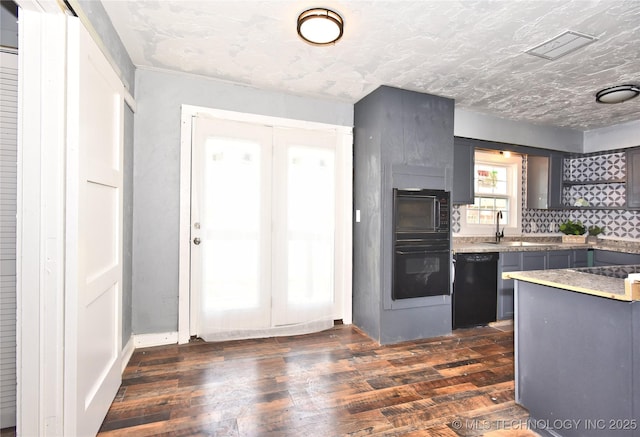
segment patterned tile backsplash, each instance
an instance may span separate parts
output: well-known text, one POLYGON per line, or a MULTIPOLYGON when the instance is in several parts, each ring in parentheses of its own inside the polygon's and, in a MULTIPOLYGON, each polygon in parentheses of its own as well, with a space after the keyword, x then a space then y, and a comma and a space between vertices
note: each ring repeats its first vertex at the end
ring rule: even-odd
POLYGON ((626 175, 625 152, 617 152, 603 155, 594 155, 583 157, 577 157, 570 159, 565 159, 564 164, 563 173, 565 181, 582 182, 586 180, 601 180, 624 179, 626 175))
MULTIPOLYGON (((577 199, 583 199, 593 205, 612 207, 621 206, 620 209, 539 210, 526 208, 526 156, 523 160, 523 191, 522 230, 523 234, 558 233, 558 227, 560 223, 568 219, 581 221, 586 225, 596 225, 605 227, 604 236, 631 239, 640 239, 640 211, 628 211, 624 209, 625 199, 625 182, 599 183, 604 181, 625 179, 625 152, 616 152, 607 154, 595 155, 565 159, 564 174, 565 181, 583 182, 588 181, 597 181, 598 183, 582 185, 568 185, 563 188, 563 202, 567 205, 573 205, 577 199)), ((460 223, 461 213, 460 206, 455 205, 452 210, 452 233, 458 233, 461 229, 460 223)))
POLYGON ((625 208, 626 196, 626 187, 624 181, 626 173, 624 151, 602 155, 594 155, 569 159, 564 160, 563 176, 565 181, 584 183, 590 181, 594 183, 586 185, 566 185, 563 189, 562 197, 563 203, 568 206, 576 205, 576 201, 585 202, 593 206, 616 207, 625 208))

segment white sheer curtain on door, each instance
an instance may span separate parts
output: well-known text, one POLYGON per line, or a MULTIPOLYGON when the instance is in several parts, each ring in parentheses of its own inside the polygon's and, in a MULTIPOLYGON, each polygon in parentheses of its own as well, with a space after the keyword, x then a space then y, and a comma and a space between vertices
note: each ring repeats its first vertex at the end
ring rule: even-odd
POLYGON ((198 334, 205 339, 218 337, 223 338, 247 334, 270 327, 271 322, 271 298, 270 293, 271 271, 268 261, 271 249, 270 190, 271 168, 270 164, 272 132, 270 128, 235 122, 199 119, 195 126, 192 172, 192 238, 197 244, 192 244, 191 258, 192 302, 192 316, 195 320, 198 334))
POLYGON ((298 129, 283 129, 224 120, 195 118, 192 172, 192 240, 192 253, 191 274, 192 317, 196 322, 196 333, 207 340, 256 337, 317 331, 331 327, 334 296, 335 182, 335 156, 336 134, 298 129))
POLYGON ((335 181, 335 134, 289 129, 276 129, 274 137, 274 179, 276 206, 274 210, 274 268, 273 313, 274 325, 285 325, 302 324, 317 325, 319 329, 331 324, 334 295, 335 181))

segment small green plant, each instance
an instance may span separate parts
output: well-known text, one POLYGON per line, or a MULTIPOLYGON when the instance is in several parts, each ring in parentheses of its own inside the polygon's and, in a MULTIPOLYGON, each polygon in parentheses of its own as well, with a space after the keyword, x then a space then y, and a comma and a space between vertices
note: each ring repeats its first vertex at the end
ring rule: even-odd
POLYGON ((588 229, 588 232, 590 236, 596 236, 604 232, 604 227, 600 227, 595 225, 591 225, 588 229))
POLYGON ((567 220, 559 226, 559 231, 567 235, 583 235, 587 231, 585 227, 582 222, 578 221, 567 220))

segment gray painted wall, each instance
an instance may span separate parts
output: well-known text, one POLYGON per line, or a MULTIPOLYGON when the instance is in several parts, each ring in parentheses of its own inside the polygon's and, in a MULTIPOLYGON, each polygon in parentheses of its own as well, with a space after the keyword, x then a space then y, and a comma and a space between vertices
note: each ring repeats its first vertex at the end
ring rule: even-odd
POLYGON ((580 131, 550 126, 542 126, 507 120, 492 116, 461 109, 455 109, 455 135, 463 137, 556 150, 564 151, 572 153, 588 153, 625 148, 640 146, 640 120, 623 123, 616 125, 588 131, 580 131))
POLYGON ((133 233, 133 332, 137 334, 171 332, 177 331, 178 309, 179 186, 181 109, 182 104, 347 126, 353 126, 353 110, 351 104, 308 98, 225 83, 193 75, 138 69, 136 73, 136 96, 137 109, 135 120, 133 233))
POLYGON ((106 49, 109 51, 108 56, 110 56, 112 61, 116 63, 116 69, 119 73, 120 77, 124 84, 126 89, 133 95, 134 91, 135 66, 133 64, 130 57, 111 22, 101 2, 94 0, 75 0, 80 7, 81 11, 87 16, 96 32, 99 36, 106 49))
POLYGON ((374 339, 384 344, 441 335, 451 332, 451 304, 449 296, 438 296, 392 301, 391 296, 393 243, 392 238, 392 188, 426 188, 450 190, 452 185, 454 100, 382 86, 355 104, 354 185, 354 208, 361 210, 361 222, 354 225, 353 305, 353 322, 374 339))
POLYGON ((382 237, 382 167, 381 136, 379 132, 379 121, 383 119, 383 96, 379 93, 372 93, 356 103, 354 113, 354 209, 361 211, 361 222, 353 225, 353 322, 371 337, 379 341, 380 337, 381 315, 382 259, 381 255, 382 237))
POLYGON ((584 144, 583 148, 584 153, 588 153, 609 150, 639 146, 640 144, 640 120, 619 124, 614 126, 584 132, 584 144))
POLYGON ((2 0, 0 3, 0 46, 14 48, 18 48, 18 35, 17 12, 17 5, 12 1, 2 0))
POLYGON ((456 108, 455 113, 455 126, 454 131, 456 136, 527 146, 578 153, 583 152, 583 131, 550 126, 543 126, 507 120, 493 116, 456 108))

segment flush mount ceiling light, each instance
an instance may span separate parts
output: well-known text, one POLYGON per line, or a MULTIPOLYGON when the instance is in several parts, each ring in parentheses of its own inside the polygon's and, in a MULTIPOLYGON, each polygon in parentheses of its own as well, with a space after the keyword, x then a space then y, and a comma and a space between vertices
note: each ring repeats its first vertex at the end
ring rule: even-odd
POLYGON ((620 103, 637 97, 640 93, 640 87, 636 85, 627 84, 623 85, 620 85, 607 88, 601 90, 596 93, 596 102, 608 104, 620 103))
POLYGON ((342 37, 344 23, 340 15, 333 11, 323 8, 314 8, 302 12, 298 18, 297 23, 297 31, 301 38, 307 42, 314 45, 326 45, 334 43, 342 37))

